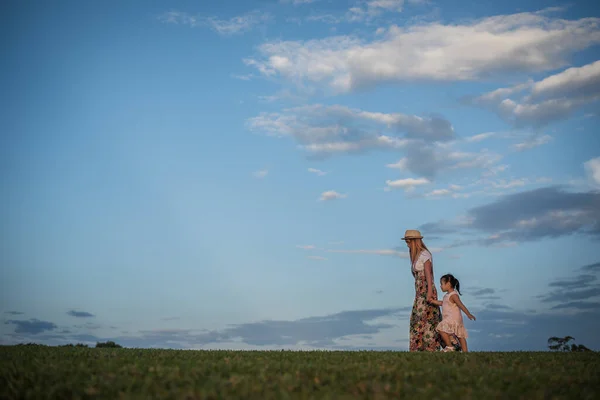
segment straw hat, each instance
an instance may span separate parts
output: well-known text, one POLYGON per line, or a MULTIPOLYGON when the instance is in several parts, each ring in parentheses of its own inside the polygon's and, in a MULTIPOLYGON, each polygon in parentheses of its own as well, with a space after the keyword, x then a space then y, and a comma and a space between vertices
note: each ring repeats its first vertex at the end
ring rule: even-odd
POLYGON ((405 231, 405 235, 402 239, 402 240, 411 239, 422 239, 423 237, 420 232, 419 230, 407 230, 405 231))

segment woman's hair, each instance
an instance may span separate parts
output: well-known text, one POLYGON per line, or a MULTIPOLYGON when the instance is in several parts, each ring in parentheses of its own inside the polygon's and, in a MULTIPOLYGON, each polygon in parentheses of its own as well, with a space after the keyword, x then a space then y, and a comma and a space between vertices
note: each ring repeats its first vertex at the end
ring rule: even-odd
POLYGON ((411 264, 414 264, 417 259, 417 258, 421 253, 424 250, 430 251, 429 250, 421 239, 410 239, 412 243, 414 243, 415 244, 410 246, 410 256, 411 264))
POLYGON ((460 285, 459 280, 455 278, 452 274, 446 274, 441 277, 442 282, 449 282, 452 288, 455 289, 460 295, 460 285))

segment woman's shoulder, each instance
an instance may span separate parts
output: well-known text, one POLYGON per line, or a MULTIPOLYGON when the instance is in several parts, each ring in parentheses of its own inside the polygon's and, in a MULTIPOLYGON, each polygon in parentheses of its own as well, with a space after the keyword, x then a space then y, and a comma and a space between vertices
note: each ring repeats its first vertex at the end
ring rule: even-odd
POLYGON ((425 260, 429 259, 430 260, 432 259, 432 255, 431 254, 427 249, 423 249, 420 254, 419 257, 425 260))

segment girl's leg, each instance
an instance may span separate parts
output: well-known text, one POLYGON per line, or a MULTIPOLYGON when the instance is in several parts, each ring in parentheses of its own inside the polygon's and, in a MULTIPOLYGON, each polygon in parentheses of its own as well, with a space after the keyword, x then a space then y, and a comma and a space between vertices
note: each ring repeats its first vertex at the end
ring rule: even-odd
POLYGON ((447 347, 452 347, 452 346, 449 335, 448 333, 440 331, 441 332, 439 332, 442 339, 447 347))
POLYGON ((459 341, 463 352, 468 352, 468 350, 466 338, 459 338, 459 341))

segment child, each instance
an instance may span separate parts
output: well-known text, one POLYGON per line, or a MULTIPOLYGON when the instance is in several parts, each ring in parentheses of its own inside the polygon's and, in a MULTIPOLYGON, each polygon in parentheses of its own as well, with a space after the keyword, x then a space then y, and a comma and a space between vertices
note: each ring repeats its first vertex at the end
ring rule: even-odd
POLYGON ((447 352, 454 351, 454 347, 451 346, 450 335, 457 337, 460 343, 463 352, 468 352, 466 339, 469 337, 463 323, 461 309, 470 320, 475 320, 475 318, 464 305, 459 297, 460 291, 459 292, 460 285, 459 281, 451 274, 447 274, 441 277, 440 282, 441 290, 446 293, 441 301, 433 299, 431 303, 442 307, 442 321, 438 324, 436 328, 446 345, 442 351, 447 352))

